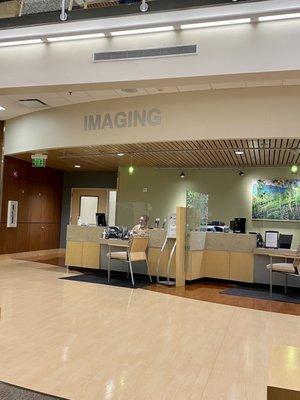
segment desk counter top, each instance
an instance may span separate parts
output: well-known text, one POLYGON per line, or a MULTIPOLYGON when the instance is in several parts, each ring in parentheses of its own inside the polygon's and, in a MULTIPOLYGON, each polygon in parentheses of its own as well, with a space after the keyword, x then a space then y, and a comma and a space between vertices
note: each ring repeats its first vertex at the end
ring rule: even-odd
POLYGON ((289 254, 293 255, 295 254, 297 250, 295 249, 279 249, 261 248, 255 248, 254 253, 256 255, 261 255, 265 256, 281 254, 279 255, 289 255, 289 254))

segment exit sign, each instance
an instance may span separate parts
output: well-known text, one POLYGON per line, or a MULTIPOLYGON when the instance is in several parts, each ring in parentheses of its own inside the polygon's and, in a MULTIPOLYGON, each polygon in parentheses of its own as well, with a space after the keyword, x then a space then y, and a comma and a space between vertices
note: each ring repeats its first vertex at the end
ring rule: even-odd
POLYGON ((46 159, 44 158, 32 158, 32 166, 37 168, 41 168, 46 167, 46 159))

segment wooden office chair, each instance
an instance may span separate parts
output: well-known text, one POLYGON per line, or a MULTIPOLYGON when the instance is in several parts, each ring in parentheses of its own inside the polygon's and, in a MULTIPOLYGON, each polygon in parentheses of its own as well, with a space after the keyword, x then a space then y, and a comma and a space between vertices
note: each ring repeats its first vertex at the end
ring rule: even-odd
POLYGON ((109 259, 108 274, 108 283, 110 280, 111 260, 117 260, 127 262, 130 270, 132 283, 133 287, 135 285, 134 281, 132 265, 133 262, 141 261, 145 261, 147 266, 147 270, 149 277, 151 283, 152 281, 146 251, 148 246, 149 238, 147 237, 133 237, 128 244, 116 244, 112 242, 114 241, 108 243, 109 251, 107 255, 109 259), (124 248, 127 250, 119 251, 111 251, 111 247, 119 247, 124 248))
POLYGON ((269 254, 270 258, 270 264, 268 264, 266 268, 270 271, 270 295, 272 298, 273 286, 273 274, 274 272, 282 274, 285 276, 285 294, 287 294, 287 284, 288 276, 297 276, 300 280, 300 246, 298 246, 296 253, 292 254, 269 254), (280 263, 273 263, 273 258, 284 258, 286 262, 280 263), (293 259, 293 263, 286 261, 289 259, 293 259))

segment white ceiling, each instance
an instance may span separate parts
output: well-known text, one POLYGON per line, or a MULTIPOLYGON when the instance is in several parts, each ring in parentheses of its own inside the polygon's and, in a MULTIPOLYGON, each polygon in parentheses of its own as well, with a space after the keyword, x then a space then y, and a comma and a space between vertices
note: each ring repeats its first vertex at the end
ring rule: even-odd
MULTIPOLYGON (((239 82, 208 83, 204 84, 190 85, 167 87, 134 88, 122 89, 98 90, 63 92, 57 92, 33 93, 31 92, 19 94, 0 94, 0 106, 4 107, 5 111, 0 111, 0 120, 5 120, 37 111, 40 109, 31 109, 19 103, 19 100, 33 98, 38 99, 47 104, 47 108, 51 108, 80 103, 118 98, 138 96, 154 95, 166 93, 170 93, 205 90, 215 90, 235 88, 260 87, 265 86, 275 86, 300 85, 300 79, 286 79, 284 80, 267 80, 239 82)), ((45 107, 40 108, 45 110, 45 107)))

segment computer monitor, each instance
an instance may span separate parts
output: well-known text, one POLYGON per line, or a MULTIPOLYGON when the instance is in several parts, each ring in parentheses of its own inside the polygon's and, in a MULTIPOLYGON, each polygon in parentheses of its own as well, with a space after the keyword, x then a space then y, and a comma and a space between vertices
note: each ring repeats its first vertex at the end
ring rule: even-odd
POLYGON ((279 248, 288 249, 292 248, 291 247, 293 238, 293 234, 281 234, 279 235, 278 246, 279 248))
POLYGON ((106 218, 105 213, 96 213, 96 222, 97 226, 107 226, 106 222, 106 218))
POLYGON ((235 223, 235 227, 234 232, 237 233, 246 233, 246 218, 235 218, 234 223, 235 223))

